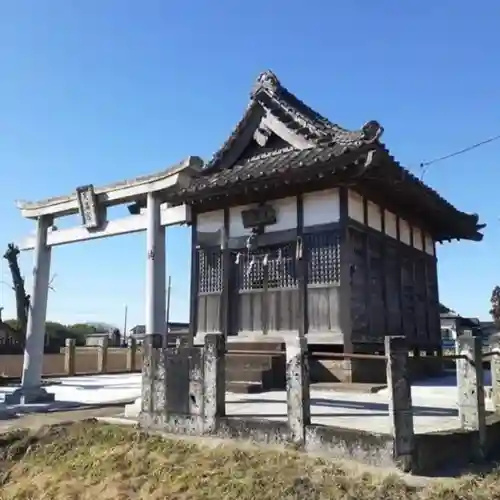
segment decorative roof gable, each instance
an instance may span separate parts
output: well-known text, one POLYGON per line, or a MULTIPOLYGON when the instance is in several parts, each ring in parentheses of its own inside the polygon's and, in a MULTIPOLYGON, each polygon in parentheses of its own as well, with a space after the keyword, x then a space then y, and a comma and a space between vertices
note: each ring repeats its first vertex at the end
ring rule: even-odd
POLYGON ((377 141, 383 133, 383 128, 375 121, 370 121, 358 131, 351 131, 334 124, 312 109, 283 87, 274 73, 268 70, 259 76, 252 90, 250 102, 244 115, 224 144, 203 169, 204 174, 213 173, 220 170, 230 168, 243 159, 247 159, 253 155, 285 147, 292 147, 297 150, 336 145, 355 148, 365 144, 377 141))

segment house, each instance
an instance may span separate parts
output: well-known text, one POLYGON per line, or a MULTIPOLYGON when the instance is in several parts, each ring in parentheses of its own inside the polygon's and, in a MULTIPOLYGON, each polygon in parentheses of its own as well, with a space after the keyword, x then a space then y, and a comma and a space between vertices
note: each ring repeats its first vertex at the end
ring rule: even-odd
POLYGON ((112 326, 108 325, 95 325, 95 333, 86 334, 85 339, 85 346, 97 346, 102 344, 102 338, 108 338, 108 346, 121 346, 122 340, 120 330, 112 326))
POLYGON ((471 318, 462 316, 456 312, 441 305, 440 312, 440 316, 442 343, 444 349, 454 349, 455 347, 457 338, 462 335, 480 335, 483 339, 483 345, 488 345, 490 335, 498 332, 498 328, 496 327, 494 322, 488 321, 481 321, 477 318, 471 318))
MULTIPOLYGON (((169 322, 167 330, 170 334, 174 336, 186 334, 187 335, 189 331, 189 323, 179 322, 169 322)), ((135 339, 139 345, 141 344, 146 334, 146 329, 145 325, 137 325, 129 330, 129 336, 135 339)))
MULTIPOLYGON (((437 272, 436 243, 462 239, 480 241, 482 237, 478 216, 462 212, 402 166, 381 141, 384 129, 376 120, 369 120, 358 130, 350 130, 325 118, 284 87, 275 74, 267 70, 259 76, 252 90, 247 109, 222 146, 194 178, 165 195, 165 201, 173 205, 186 204, 191 207, 192 221, 191 334, 200 342, 208 332, 223 332, 231 342, 282 341, 301 332, 315 348, 332 345, 346 352, 379 352, 387 335, 404 335, 412 349, 441 351, 441 336, 437 272)), ((344 362, 352 367, 360 363, 344 362)))

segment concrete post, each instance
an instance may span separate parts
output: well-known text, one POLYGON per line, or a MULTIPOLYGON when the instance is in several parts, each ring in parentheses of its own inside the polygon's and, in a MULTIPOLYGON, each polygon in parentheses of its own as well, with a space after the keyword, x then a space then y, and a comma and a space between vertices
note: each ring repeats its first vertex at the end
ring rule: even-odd
POLYGON ((309 365, 307 339, 303 337, 297 337, 293 339, 286 339, 286 373, 287 405, 288 423, 292 441, 298 444, 303 444, 305 440, 305 436, 306 426, 311 425, 309 365))
POLYGON ((491 397, 494 407, 495 413, 500 414, 500 334, 491 335, 489 340, 492 354, 490 355, 491 364, 492 392, 491 397))
POLYGON ((47 232, 52 223, 52 217, 44 216, 38 219, 37 223, 34 253, 33 283, 29 309, 21 388, 6 396, 5 402, 10 404, 25 403, 49 402, 54 400, 54 395, 45 391, 41 386, 45 338, 45 328, 50 272, 51 248, 47 246, 47 232))
POLYGON ((457 360, 457 371, 458 405, 460 422, 463 429, 477 431, 478 439, 474 453, 478 459, 483 458, 486 447, 486 418, 484 384, 484 376, 482 360, 482 338, 479 336, 461 335, 457 340, 459 348, 459 355, 463 357, 457 360))
POLYGON ((75 339, 68 338, 65 342, 65 359, 64 357, 65 374, 71 376, 75 376, 75 361, 76 347, 76 343, 75 339))
POLYGON ((126 368, 128 372, 135 372, 136 370, 136 360, 137 346, 137 342, 135 338, 131 337, 128 339, 127 358, 127 364, 126 368))
POLYGON ((225 335, 220 332, 215 334, 206 334, 204 341, 204 388, 203 392, 204 402, 204 415, 205 419, 204 428, 204 432, 212 433, 216 431, 217 427, 217 419, 225 416, 225 362, 226 342, 225 335))
POLYGON ((389 415, 394 441, 394 459, 400 468, 407 472, 412 470, 414 453, 414 436, 413 413, 409 372, 408 353, 405 337, 401 336, 389 336, 385 338, 386 365, 387 383, 389 395, 389 415))
POLYGON ((102 338, 100 343, 97 349, 97 369, 98 373, 103 374, 107 373, 108 363, 108 355, 109 339, 107 336, 102 338))

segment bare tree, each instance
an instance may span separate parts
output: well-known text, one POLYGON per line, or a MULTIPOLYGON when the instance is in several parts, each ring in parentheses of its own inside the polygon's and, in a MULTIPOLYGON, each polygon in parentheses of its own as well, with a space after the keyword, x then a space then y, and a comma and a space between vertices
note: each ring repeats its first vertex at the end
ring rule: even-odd
POLYGON ((13 243, 9 243, 6 251, 3 257, 7 260, 12 280, 12 289, 14 290, 16 303, 16 314, 19 331, 21 338, 25 339, 30 301, 30 295, 27 294, 25 288, 25 281, 21 274, 18 259, 20 251, 18 247, 13 243))
MULTIPOLYGON (((10 242, 3 257, 7 260, 11 276, 12 284, 1 282, 11 287, 15 294, 17 326, 17 330, 13 329, 9 324, 4 322, 2 318, 2 313, 3 307, 0 307, 0 324, 13 335, 17 336, 20 340, 24 341, 26 334, 27 325, 30 306, 30 295, 26 293, 25 279, 21 272, 19 264, 19 259, 20 249, 14 244, 10 242)), ((49 289, 55 291, 53 284, 56 275, 53 275, 49 283, 49 289)))
POLYGON ((500 327, 500 286, 495 286, 492 292, 490 301, 491 305, 490 314, 496 326, 500 327))

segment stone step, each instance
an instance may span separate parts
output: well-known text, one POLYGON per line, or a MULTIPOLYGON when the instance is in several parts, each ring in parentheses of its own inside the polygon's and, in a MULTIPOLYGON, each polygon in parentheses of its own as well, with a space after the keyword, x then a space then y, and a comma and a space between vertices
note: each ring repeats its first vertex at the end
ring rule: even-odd
POLYGON ((263 370, 259 369, 226 369, 226 380, 230 382, 232 381, 239 382, 258 382, 263 384, 265 378, 267 378, 263 370))
POLYGON ((226 383, 226 389, 228 392, 250 394, 259 393, 263 392, 263 387, 261 383, 257 382, 231 381, 226 383))
POLYGON ((285 352, 285 344, 282 342, 228 342, 226 348, 229 353, 232 351, 248 351, 257 352, 261 351, 268 352, 272 351, 275 352, 285 352))
POLYGON ((265 370, 272 369, 273 363, 273 356, 268 356, 255 354, 249 355, 234 355, 228 354, 225 361, 226 363, 226 369, 241 369, 245 370, 250 369, 261 369, 265 370))

